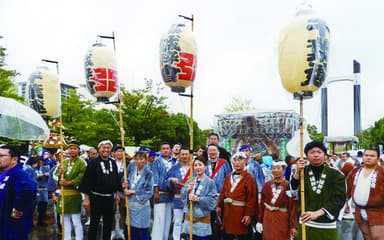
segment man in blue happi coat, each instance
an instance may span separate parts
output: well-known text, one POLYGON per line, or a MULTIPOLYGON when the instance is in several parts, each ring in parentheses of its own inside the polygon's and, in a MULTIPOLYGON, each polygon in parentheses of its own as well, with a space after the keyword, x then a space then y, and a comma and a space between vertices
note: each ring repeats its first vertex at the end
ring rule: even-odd
POLYGON ((0 147, 0 227, 0 239, 15 240, 20 240, 27 239, 32 226, 33 213, 34 209, 34 203, 37 191, 37 183, 24 171, 21 163, 19 163, 20 153, 18 149, 11 145, 4 145, 0 147))
POLYGON ((160 157, 155 160, 151 165, 153 175, 154 185, 154 194, 153 198, 154 204, 154 217, 152 231, 152 240, 166 240, 168 239, 172 213, 173 195, 173 191, 166 186, 166 176, 168 172, 176 162, 176 159, 172 158, 170 144, 166 142, 163 142, 160 147, 160 157))

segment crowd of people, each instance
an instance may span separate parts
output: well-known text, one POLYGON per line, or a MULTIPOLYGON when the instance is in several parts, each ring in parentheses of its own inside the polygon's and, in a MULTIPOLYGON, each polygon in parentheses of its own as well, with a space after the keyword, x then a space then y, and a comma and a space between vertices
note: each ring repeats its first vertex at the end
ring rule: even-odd
POLYGON ((73 141, 66 145, 66 150, 55 157, 45 150, 40 157, 30 157, 25 163, 21 163, 19 150, 11 145, 0 145, 0 239, 27 239, 33 226, 33 215, 37 214, 37 226, 46 227, 46 215, 49 199, 55 202, 56 220, 64 239, 110 239, 169 240, 190 239, 190 235, 199 240, 212 239, 267 239, 280 240, 301 239, 304 232, 307 239, 384 239, 384 166, 380 164, 380 153, 373 148, 366 149, 355 158, 346 153, 329 156, 323 143, 314 141, 304 147, 305 159, 288 156, 282 161, 276 155, 271 163, 264 162, 262 156, 253 152, 252 146, 245 144, 239 147, 232 155, 219 145, 219 136, 213 132, 209 137, 207 146, 199 147, 193 157, 191 151, 180 144, 161 143, 159 153, 144 147, 138 148, 134 156, 129 156, 121 145, 114 146, 110 140, 102 140, 96 148, 90 148, 87 154, 81 154, 79 142, 73 141), (87 232, 83 225, 89 225, 87 232))

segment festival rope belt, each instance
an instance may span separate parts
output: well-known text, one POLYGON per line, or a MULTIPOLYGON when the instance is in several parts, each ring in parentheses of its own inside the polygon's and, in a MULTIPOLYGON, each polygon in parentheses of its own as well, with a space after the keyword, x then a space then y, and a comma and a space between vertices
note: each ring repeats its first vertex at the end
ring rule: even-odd
POLYGON ((67 196, 80 195, 80 192, 74 189, 64 189, 63 192, 64 195, 67 196))
POLYGON ((269 205, 270 204, 264 203, 265 208, 269 210, 270 211, 277 211, 286 212, 288 211, 287 208, 283 208, 269 205))
POLYGON ((243 201, 233 200, 235 199, 229 198, 225 198, 224 201, 224 203, 226 203, 230 204, 234 206, 241 206, 241 207, 246 205, 247 204, 243 201))
MULTIPOLYGON (((196 218, 194 217, 192 222, 194 223, 197 222, 208 224, 212 223, 211 222, 211 217, 212 216, 208 215, 204 217, 196 218)), ((190 216, 186 214, 185 215, 184 219, 188 221, 190 220, 190 216)))
POLYGON ((97 192, 91 191, 92 194, 96 196, 103 197, 111 197, 114 195, 112 194, 99 193, 97 192))
POLYGON ((356 206, 362 209, 379 209, 384 208, 384 205, 370 206, 364 206, 357 204, 354 202, 356 206))

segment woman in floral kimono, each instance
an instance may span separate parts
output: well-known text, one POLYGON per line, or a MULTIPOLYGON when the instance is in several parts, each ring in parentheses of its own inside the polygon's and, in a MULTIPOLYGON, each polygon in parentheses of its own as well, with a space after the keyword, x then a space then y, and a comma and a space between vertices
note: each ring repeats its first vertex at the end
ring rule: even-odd
POLYGON ((153 180, 152 173, 147 166, 147 156, 145 152, 137 152, 134 158, 134 164, 128 168, 127 176, 128 182, 123 183, 124 194, 128 196, 129 202, 130 231, 131 235, 131 240, 149 240, 150 238, 149 230, 150 224, 150 203, 149 201, 153 194, 153 180))
POLYGON ((203 157, 198 157, 194 160, 193 165, 196 176, 191 183, 189 180, 185 185, 181 191, 181 197, 183 200, 185 206, 184 208, 185 218, 182 232, 187 234, 187 239, 189 239, 190 226, 189 205, 189 201, 192 201, 193 205, 193 240, 208 240, 212 233, 211 224, 211 211, 215 210, 217 199, 217 192, 215 184, 209 177, 205 174, 207 166, 207 160, 203 157))

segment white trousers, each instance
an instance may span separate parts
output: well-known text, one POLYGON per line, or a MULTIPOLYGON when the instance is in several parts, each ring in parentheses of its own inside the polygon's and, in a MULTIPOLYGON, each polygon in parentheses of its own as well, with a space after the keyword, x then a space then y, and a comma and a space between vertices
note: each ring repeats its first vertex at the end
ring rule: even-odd
POLYGON ((173 240, 180 240, 180 236, 182 227, 183 217, 184 216, 183 209, 173 209, 173 223, 174 221, 173 230, 173 240))
POLYGON ((170 226, 171 222, 172 208, 173 202, 168 202, 166 203, 158 203, 154 204, 154 217, 152 231, 152 235, 151 233, 152 240, 168 240, 170 226))
POLYGON ((83 240, 83 234, 84 236, 83 227, 81 221, 81 214, 79 213, 77 214, 64 214, 64 239, 66 240, 70 240, 72 239, 71 235, 72 229, 72 225, 74 226, 75 234, 75 239, 78 240, 83 240))

